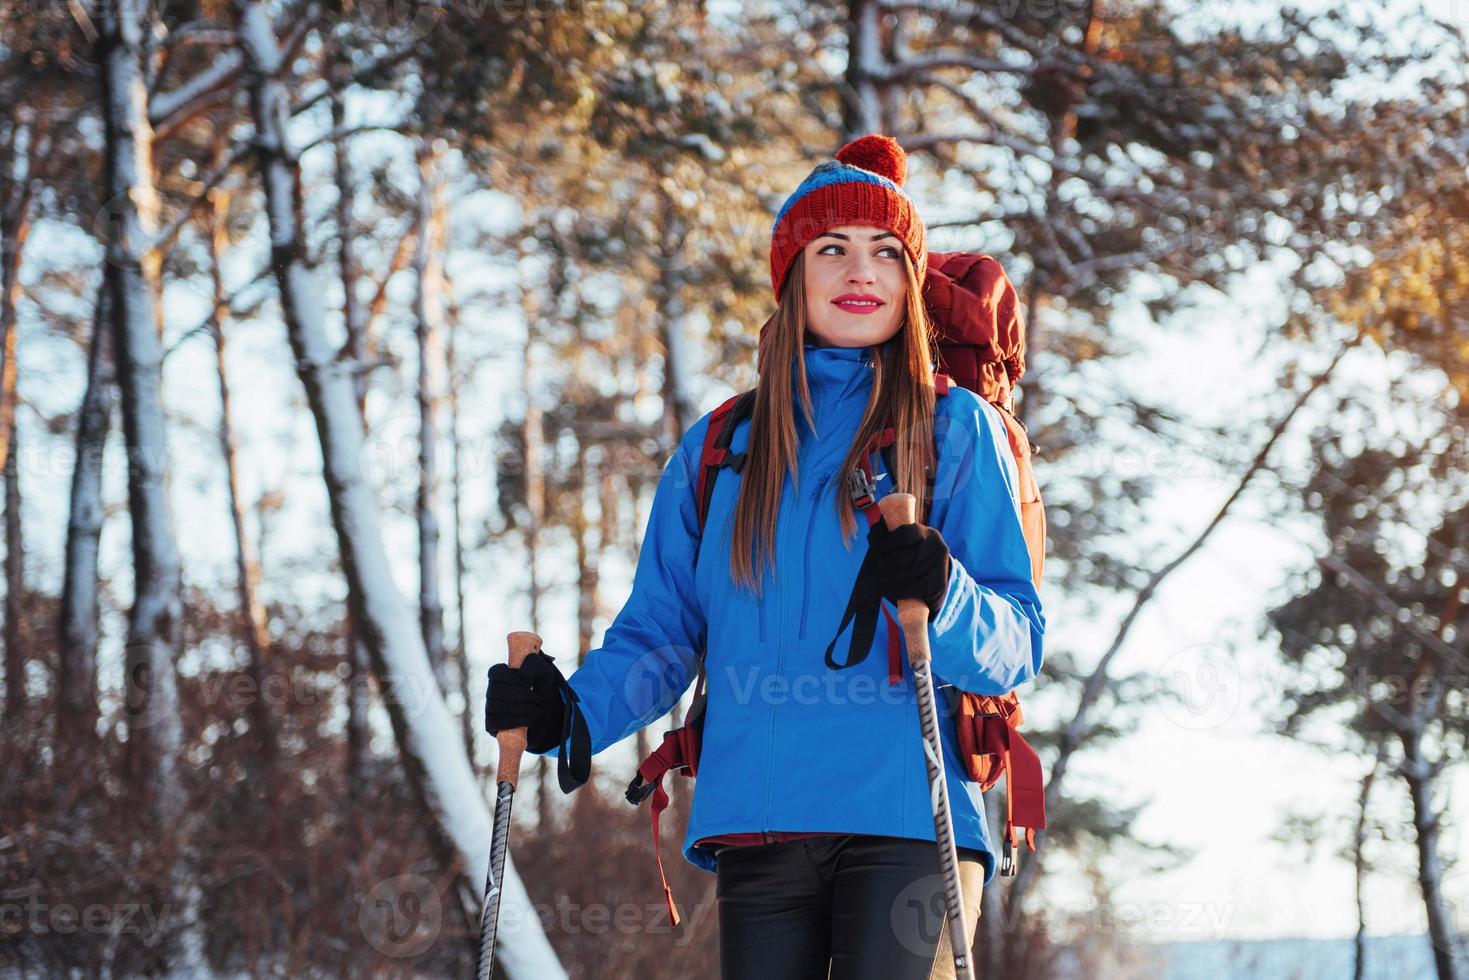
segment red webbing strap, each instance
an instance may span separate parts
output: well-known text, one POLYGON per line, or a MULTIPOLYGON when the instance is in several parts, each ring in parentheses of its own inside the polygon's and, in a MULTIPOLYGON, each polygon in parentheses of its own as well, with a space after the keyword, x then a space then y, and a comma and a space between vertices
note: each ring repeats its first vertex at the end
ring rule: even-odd
POLYGON ((655 785, 651 811, 653 845, 658 865, 662 887, 669 912, 672 926, 677 927, 681 921, 675 905, 662 860, 659 839, 659 829, 661 812, 669 805, 669 798, 661 785, 661 777, 655 785))
POLYGON ((685 757, 685 744, 680 729, 667 732, 660 746, 639 765, 637 772, 647 784, 656 784, 668 770, 681 768, 687 764, 685 757))
MULTIPOLYGON (((1005 830, 1005 836, 1010 845, 1018 847, 1019 839, 1017 832, 1017 819, 1015 815, 1017 797, 1012 778, 1014 774, 1012 751, 1007 749, 1002 758, 1007 780, 1007 818, 1005 830)), ((1023 817, 1018 824, 1025 829, 1024 835, 1029 851, 1036 851, 1034 840, 1035 825, 1023 817)))
POLYGON ((1015 794, 1011 790, 1012 785, 1009 781, 1009 775, 1011 771, 1011 753, 1007 742, 1000 755, 1002 769, 1005 773, 1007 778, 1005 838, 1008 844, 1018 844, 1015 834, 1014 809, 1015 794))
POLYGON ((889 671, 888 678, 890 686, 900 684, 902 677, 902 646, 900 638, 900 627, 885 605, 883 610, 888 626, 888 651, 889 671))
POLYGON ((1032 830, 1046 828, 1044 778, 1039 755, 1019 731, 1010 728, 1010 757, 1007 763, 1007 797, 1013 798, 1015 818, 1021 825, 1030 828, 1027 833, 1031 851, 1035 850, 1032 830))
POLYGON ((1030 850, 1034 850, 1034 829, 1045 827, 1044 794, 1044 780, 1039 756, 1026 739, 999 714, 983 716, 981 753, 999 755, 1006 781, 1007 818, 1006 823, 1006 839, 1017 844, 1016 825, 1028 828, 1026 836, 1030 850))
POLYGON ((661 785, 663 776, 670 770, 686 765, 685 753, 687 744, 680 729, 666 733, 663 742, 638 768, 638 773, 646 782, 654 787, 651 810, 653 848, 659 869, 662 886, 673 926, 678 926, 680 919, 673 898, 661 857, 660 838, 660 817, 671 801, 661 785))

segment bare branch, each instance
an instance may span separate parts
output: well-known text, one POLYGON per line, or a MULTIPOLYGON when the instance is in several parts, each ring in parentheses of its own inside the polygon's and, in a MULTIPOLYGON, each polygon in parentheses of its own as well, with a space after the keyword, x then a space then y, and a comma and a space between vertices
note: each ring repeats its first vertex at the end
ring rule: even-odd
POLYGON ((166 46, 172 48, 184 47, 191 44, 214 45, 225 47, 234 45, 237 40, 233 31, 220 28, 206 18, 186 23, 171 31, 165 42, 166 46))
POLYGON ((298 155, 303 154, 308 150, 324 143, 335 142, 358 134, 372 132, 384 132, 402 135, 404 131, 403 127, 390 125, 359 125, 361 126, 344 127, 324 133, 301 146, 298 151, 298 155))
POLYGON ((249 144, 236 143, 222 151, 214 167, 196 183, 196 192, 194 196, 169 225, 160 230, 153 240, 152 248, 166 250, 184 225, 191 219, 193 211, 205 200, 209 192, 213 188, 227 175, 229 171, 244 155, 249 144))
POLYGON ((1003 211, 993 211, 966 218, 926 223, 925 227, 929 232, 941 228, 960 227, 969 227, 993 221, 1007 222, 1021 216, 1013 212, 1003 211))
MULTIPOLYGON (((267 262, 253 276, 230 293, 225 299, 225 304, 232 316, 240 312, 237 303, 242 294, 251 287, 268 280, 273 267, 267 262)), ((200 323, 182 333, 164 352, 164 359, 180 348, 195 335, 202 334, 212 336, 211 329, 215 322, 217 311, 211 304, 211 310, 200 323)))
POLYGON ((965 142, 1009 148, 1017 154, 1036 158, 1069 174, 1091 180, 1096 179, 1076 169, 1069 163, 1053 160, 1054 155, 1049 147, 1003 133, 993 131, 988 133, 924 133, 899 137, 899 142, 908 153, 929 150, 944 144, 965 142))
POLYGON ((977 25, 993 31, 1015 47, 1028 52, 1037 59, 1054 63, 1063 62, 1078 67, 1088 61, 1080 52, 1063 45, 1054 45, 1028 35, 991 7, 965 0, 949 3, 938 0, 881 0, 880 9, 885 13, 897 13, 910 12, 932 17, 949 27, 973 28, 977 25))
POLYGON ((221 104, 228 102, 233 97, 235 89, 226 85, 219 87, 177 111, 162 126, 155 128, 155 142, 162 143, 166 141, 182 128, 204 113, 221 104))
POLYGON ((89 45, 95 45, 98 39, 98 33, 86 5, 80 0, 68 0, 68 9, 87 41, 89 45))
POLYGON ((364 328, 370 331, 373 324, 386 307, 388 282, 395 273, 405 268, 413 247, 416 242, 416 236, 410 228, 407 233, 401 236, 396 250, 368 308, 369 312, 364 328))
MULTIPOLYGON (((345 81, 350 84, 359 84, 393 67, 412 56, 416 49, 413 45, 407 45, 392 51, 353 72, 345 81)), ((291 116, 298 116, 322 100, 329 97, 338 82, 334 80, 318 85, 317 90, 291 107, 291 116)))
POLYGON ((319 4, 313 2, 308 5, 304 13, 291 18, 287 21, 293 25, 282 42, 280 48, 282 66, 289 64, 299 51, 301 46, 312 30, 319 26, 325 16, 319 4))
POLYGON ((155 130, 164 128, 175 129, 171 117, 188 110, 191 104, 212 95, 222 88, 233 83, 237 79, 244 60, 237 49, 221 52, 206 68, 170 92, 157 94, 150 99, 149 120, 155 130))
MULTIPOLYGON (((1431 652, 1464 666, 1469 666, 1469 657, 1454 648, 1429 628, 1419 623, 1377 585, 1338 556, 1331 554, 1318 557, 1317 562, 1323 569, 1340 577, 1344 584, 1375 605, 1378 611, 1406 629, 1431 652)), ((1419 666, 1424 663, 1420 657, 1419 666)))
POLYGON ((882 81, 908 81, 919 77, 930 71, 950 67, 961 67, 978 73, 1011 73, 1030 75, 1037 68, 1035 64, 1015 64, 982 58, 966 51, 940 51, 916 57, 877 70, 876 77, 882 81))

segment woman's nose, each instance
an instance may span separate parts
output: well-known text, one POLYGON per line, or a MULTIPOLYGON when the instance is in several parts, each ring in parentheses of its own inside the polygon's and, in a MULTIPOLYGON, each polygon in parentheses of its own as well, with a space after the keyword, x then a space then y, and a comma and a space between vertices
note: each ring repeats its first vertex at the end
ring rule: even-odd
POLYGON ((853 258, 849 266, 847 278, 850 283, 871 283, 875 281, 875 275, 871 260, 863 256, 859 255, 853 258))

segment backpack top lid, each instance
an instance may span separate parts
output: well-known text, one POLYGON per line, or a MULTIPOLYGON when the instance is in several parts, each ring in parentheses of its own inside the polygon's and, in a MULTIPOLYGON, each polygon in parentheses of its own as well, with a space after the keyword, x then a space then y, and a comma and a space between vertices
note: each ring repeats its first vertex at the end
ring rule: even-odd
MULTIPOLYGON (((988 254, 972 252, 941 253, 929 251, 923 297, 937 337, 938 370, 987 401, 1006 406, 1025 369, 1025 327, 1021 314, 1016 290, 998 261, 988 254)), ((759 350, 763 353, 772 316, 760 329, 759 350)))
POLYGON ((990 255, 970 252, 931 253, 923 295, 938 338, 939 369, 986 401, 1007 405, 1025 370, 1025 326, 1020 313, 1017 292, 998 261, 990 255))

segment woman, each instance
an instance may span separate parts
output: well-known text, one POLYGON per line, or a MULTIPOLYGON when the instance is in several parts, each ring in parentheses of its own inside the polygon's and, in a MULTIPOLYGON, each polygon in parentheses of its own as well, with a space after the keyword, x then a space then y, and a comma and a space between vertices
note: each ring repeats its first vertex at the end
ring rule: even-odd
MULTIPOLYGON (((688 689, 705 650, 708 688, 698 772, 683 854, 694 865, 715 873, 724 980, 809 978, 901 980, 953 974, 932 813, 911 674, 890 675, 885 635, 832 670, 825 651, 847 649, 843 614, 866 558, 868 590, 888 601, 919 598, 929 606, 932 671, 941 711, 951 707, 954 689, 1003 695, 1037 675, 1045 625, 1019 517, 1015 467, 999 412, 962 387, 936 396, 930 323, 921 297, 927 258, 924 225, 902 187, 907 162, 895 140, 869 134, 814 169, 779 210, 772 235, 771 270, 778 309, 762 331, 754 415, 730 445, 746 457, 738 473, 716 481, 703 536, 698 530, 693 489, 709 415, 685 432, 658 485, 630 596, 603 642, 567 680, 542 653, 518 669, 491 667, 487 729, 528 726, 531 752, 563 751, 575 724, 594 755, 664 716, 688 689), (897 435, 890 474, 873 454, 878 497, 897 488, 915 495, 929 522, 890 533, 855 510, 847 479, 874 436, 890 423, 897 435)), ((940 717, 951 813, 971 934, 979 918, 981 888, 996 872, 981 796, 958 757, 952 719, 940 717)))

